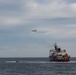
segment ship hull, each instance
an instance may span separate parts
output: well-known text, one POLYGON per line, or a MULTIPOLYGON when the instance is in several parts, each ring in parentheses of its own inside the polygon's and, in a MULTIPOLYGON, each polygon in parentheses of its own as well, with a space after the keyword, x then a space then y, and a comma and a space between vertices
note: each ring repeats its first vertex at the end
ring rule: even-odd
POLYGON ((64 59, 63 58, 59 59, 55 56, 50 56, 49 59, 50 61, 61 62, 69 62, 70 60, 70 58, 69 57, 64 59))

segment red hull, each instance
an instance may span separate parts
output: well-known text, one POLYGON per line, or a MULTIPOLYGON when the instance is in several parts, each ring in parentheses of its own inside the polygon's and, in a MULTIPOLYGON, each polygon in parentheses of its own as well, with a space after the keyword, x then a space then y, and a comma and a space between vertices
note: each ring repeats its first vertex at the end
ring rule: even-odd
POLYGON ((50 55, 49 59, 50 61, 61 62, 69 62, 70 60, 70 58, 64 59, 58 59, 55 57, 51 57, 50 55))

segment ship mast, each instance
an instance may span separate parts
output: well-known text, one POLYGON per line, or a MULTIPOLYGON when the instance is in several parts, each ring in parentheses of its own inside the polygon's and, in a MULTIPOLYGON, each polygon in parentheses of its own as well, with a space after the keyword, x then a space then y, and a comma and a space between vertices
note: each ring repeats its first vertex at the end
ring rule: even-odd
POLYGON ((58 48, 57 44, 55 42, 54 47, 56 51, 58 48))

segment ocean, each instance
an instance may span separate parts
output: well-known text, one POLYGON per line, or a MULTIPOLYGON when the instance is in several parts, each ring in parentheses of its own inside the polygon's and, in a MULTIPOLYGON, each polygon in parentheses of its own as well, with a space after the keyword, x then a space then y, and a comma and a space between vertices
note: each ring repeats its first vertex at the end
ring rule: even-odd
POLYGON ((50 62, 48 58, 0 58, 0 75, 76 75, 76 58, 74 57, 72 57, 70 62, 50 62))

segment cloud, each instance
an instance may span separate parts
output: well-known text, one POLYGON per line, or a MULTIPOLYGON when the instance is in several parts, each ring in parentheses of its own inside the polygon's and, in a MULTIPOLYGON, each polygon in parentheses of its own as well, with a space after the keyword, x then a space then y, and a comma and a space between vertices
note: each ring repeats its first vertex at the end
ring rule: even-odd
POLYGON ((3 18, 1 21, 1 25, 9 26, 14 25, 19 25, 23 23, 22 19, 20 18, 14 18, 16 17, 12 18, 14 17, 10 18, 12 17, 6 17, 8 18, 3 18))
MULTIPOLYGON (((71 42, 75 44, 76 33, 76 1, 74 0, 73 1, 69 0, 6 0, 0 0, 0 42, 1 40, 0 46, 2 54, 9 53, 10 55, 5 55, 7 56, 11 56, 11 52, 12 54, 12 56, 36 56, 37 53, 37 56, 41 55, 46 56, 48 56, 48 52, 45 50, 49 49, 45 47, 41 47, 42 44, 46 42, 57 42, 64 45, 65 47, 65 43, 69 46, 71 42), (37 31, 36 33, 32 32, 35 28, 37 31), (35 55, 31 53, 33 52, 37 52, 35 55), (17 55, 13 53, 17 53, 19 55, 17 55), (40 50, 42 51, 40 55, 40 51, 40 50), (29 51, 31 52, 29 55, 29 51), (44 55, 43 54, 44 51, 44 55), (70 43, 67 43, 68 42, 70 43)), ((75 45, 74 44, 74 48, 72 45, 73 49, 75 49, 75 45)), ((70 47, 69 49, 71 50, 70 47)), ((0 55, 2 56, 4 55, 0 55)))
POLYGON ((74 12, 75 10, 72 9, 75 8, 75 4, 73 3, 72 4, 67 4, 67 2, 62 0, 57 0, 56 1, 55 0, 53 1, 53 0, 51 0, 50 1, 48 0, 47 3, 41 3, 36 1, 36 0, 33 0, 31 1, 29 0, 29 1, 25 1, 25 6, 30 12, 28 13, 30 15, 30 17, 34 18, 34 17, 39 18, 40 17, 40 18, 49 18, 50 17, 52 18, 52 17, 75 17, 76 16, 74 12), (70 13, 69 12, 70 12, 70 13), (69 14, 68 14, 69 13, 69 14))
POLYGON ((67 25, 67 27, 70 27, 73 28, 71 27, 76 28, 76 25, 74 24, 70 25, 67 25))
POLYGON ((46 36, 57 39, 69 39, 67 38, 72 39, 76 38, 76 34, 75 36, 76 32, 76 28, 74 28, 68 27, 71 26, 73 27, 74 25, 73 26, 71 25, 59 26, 61 25, 54 26, 56 25, 52 26, 54 25, 49 26, 51 25, 46 26, 48 25, 44 26, 46 27, 41 27, 41 26, 37 29, 41 32, 45 32, 43 34, 46 36))
POLYGON ((37 0, 28 0, 30 1, 25 0, 19 1, 21 0, 17 1, 19 0, 12 1, 14 0, 6 0, 8 1, 2 0, 4 1, 0 0, 0 9, 1 13, 0 14, 1 18, 0 19, 3 19, 0 21, 5 22, 0 24, 2 25, 6 25, 4 24, 9 25, 7 24, 12 25, 10 24, 16 25, 17 23, 17 25, 21 22, 22 24, 25 23, 27 24, 28 23, 24 21, 28 21, 29 24, 29 21, 39 19, 43 18, 41 19, 48 18, 46 19, 50 18, 52 19, 53 18, 60 18, 58 17, 66 18, 70 18, 68 17, 72 18, 76 17, 76 9, 75 11, 76 7, 76 3, 67 3, 67 1, 59 0, 47 0, 47 3, 46 0, 39 1, 37 0))

